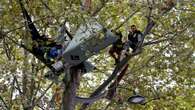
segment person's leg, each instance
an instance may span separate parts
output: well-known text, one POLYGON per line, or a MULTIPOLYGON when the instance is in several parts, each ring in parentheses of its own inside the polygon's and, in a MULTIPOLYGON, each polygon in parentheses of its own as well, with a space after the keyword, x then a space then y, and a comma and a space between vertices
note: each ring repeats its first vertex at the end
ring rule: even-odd
POLYGON ((136 50, 136 45, 134 44, 130 41, 129 44, 130 48, 134 51, 131 52, 135 52, 136 50))
POLYGON ((135 52, 137 48, 136 49, 136 45, 132 45, 132 49, 133 49, 132 53, 134 53, 135 52))
POLYGON ((110 100, 114 98, 116 95, 116 85, 114 84, 108 87, 108 90, 109 88, 106 98, 110 100))
POLYGON ((118 62, 121 61, 121 57, 123 49, 117 49, 116 54, 117 52, 117 60, 118 62))
POLYGON ((114 65, 116 65, 119 61, 117 51, 117 49, 113 47, 109 50, 110 57, 111 55, 112 59, 113 57, 115 62, 114 65), (117 55, 116 56, 116 54, 117 54, 117 55))
POLYGON ((112 46, 109 51, 110 56, 115 59, 117 59, 114 53, 115 53, 115 50, 112 46))
POLYGON ((36 40, 40 38, 40 35, 32 21, 30 16, 29 15, 27 11, 24 7, 21 1, 20 0, 20 4, 22 9, 23 16, 26 21, 26 24, 28 27, 32 36, 32 40, 36 40))

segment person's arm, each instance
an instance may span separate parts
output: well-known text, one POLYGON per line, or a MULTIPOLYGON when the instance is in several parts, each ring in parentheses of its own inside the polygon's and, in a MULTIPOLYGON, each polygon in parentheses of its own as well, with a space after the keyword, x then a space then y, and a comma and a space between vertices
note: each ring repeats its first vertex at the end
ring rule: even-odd
POLYGON ((139 32, 137 36, 138 42, 136 47, 138 48, 141 47, 143 40, 143 35, 140 31, 140 34, 139 32))
POLYGON ((142 34, 140 32, 138 35, 138 42, 141 42, 142 40, 142 34))
POLYGON ((132 32, 129 32, 128 37, 128 39, 129 41, 132 36, 132 32))

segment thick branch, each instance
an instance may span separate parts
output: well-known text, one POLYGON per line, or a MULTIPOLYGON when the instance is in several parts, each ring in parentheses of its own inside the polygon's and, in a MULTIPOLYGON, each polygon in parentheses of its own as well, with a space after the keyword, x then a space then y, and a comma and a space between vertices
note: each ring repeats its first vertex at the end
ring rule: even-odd
MULTIPOLYGON (((100 85, 90 96, 91 97, 95 96, 101 93, 109 84, 115 77, 116 79, 117 74, 126 63, 127 65, 127 63, 129 60, 130 59, 134 56, 135 56, 140 53, 132 53, 132 54, 123 59, 118 65, 117 63, 117 65, 113 72, 108 79, 103 82, 104 83, 100 85)), ((80 110, 85 110, 89 104, 87 103, 85 103, 81 108, 80 110)))
POLYGON ((114 97, 116 93, 116 89, 122 79, 126 72, 128 68, 128 64, 124 66, 122 70, 117 77, 113 83, 111 83, 109 87, 107 88, 109 88, 108 93, 106 97, 106 98, 110 100, 114 97))
POLYGON ((70 81, 65 75, 64 80, 64 90, 62 96, 62 101, 61 110, 74 110, 75 108, 76 101, 75 100, 76 95, 76 91, 79 85, 80 77, 80 72, 78 68, 77 67, 73 67, 71 68, 69 73, 65 73, 68 75, 70 75, 70 81))
POLYGON ((54 70, 54 69, 51 65, 47 63, 45 59, 43 57, 36 54, 30 49, 28 49, 25 45, 21 44, 20 44, 16 41, 9 37, 6 37, 10 40, 15 44, 26 50, 32 54, 34 55, 32 56, 34 56, 47 66, 49 68, 52 70, 54 70))
POLYGON ((80 97, 76 97, 75 100, 77 103, 86 103, 91 104, 96 101, 104 97, 106 97, 104 96, 108 93, 106 92, 103 93, 93 97, 87 98, 80 97))
POLYGON ((93 96, 98 95, 100 91, 104 90, 107 86, 117 75, 117 74, 122 68, 126 63, 127 65, 127 63, 129 60, 130 59, 140 53, 132 53, 132 54, 125 58, 118 64, 109 78, 105 81, 104 82, 101 86, 97 89, 96 90, 91 96, 93 96))

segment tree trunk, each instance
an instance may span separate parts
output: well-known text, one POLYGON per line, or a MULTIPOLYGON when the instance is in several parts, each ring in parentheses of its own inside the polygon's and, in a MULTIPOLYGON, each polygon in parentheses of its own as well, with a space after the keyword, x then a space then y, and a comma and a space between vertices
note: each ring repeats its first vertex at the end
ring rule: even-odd
POLYGON ((64 88, 62 100, 62 105, 61 110, 74 110, 75 108, 76 103, 75 100, 76 95, 76 91, 79 85, 80 77, 80 72, 79 70, 81 69, 79 69, 75 67, 76 68, 71 68, 69 73, 65 73, 70 75, 70 79, 69 81, 65 81, 64 79, 64 88))

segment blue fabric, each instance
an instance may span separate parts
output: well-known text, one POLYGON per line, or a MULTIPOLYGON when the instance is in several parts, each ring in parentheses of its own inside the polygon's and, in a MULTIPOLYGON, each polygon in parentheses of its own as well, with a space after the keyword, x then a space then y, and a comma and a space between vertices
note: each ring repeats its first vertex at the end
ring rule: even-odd
POLYGON ((52 47, 49 52, 49 55, 47 55, 51 58, 56 58, 60 53, 60 49, 59 49, 56 47, 52 47))

